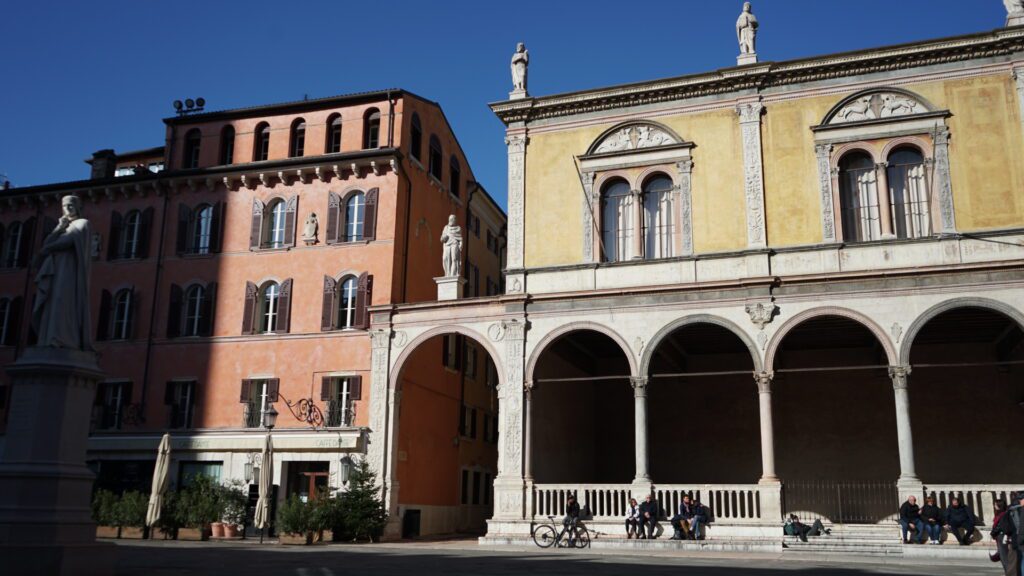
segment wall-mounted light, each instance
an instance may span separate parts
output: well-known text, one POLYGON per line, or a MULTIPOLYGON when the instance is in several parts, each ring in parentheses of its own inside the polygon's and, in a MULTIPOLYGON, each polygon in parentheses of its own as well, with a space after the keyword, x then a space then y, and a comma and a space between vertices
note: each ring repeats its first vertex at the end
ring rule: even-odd
POLYGON ((341 481, 343 485, 347 485, 350 478, 353 466, 353 460, 347 455, 342 457, 339 463, 340 475, 341 481))

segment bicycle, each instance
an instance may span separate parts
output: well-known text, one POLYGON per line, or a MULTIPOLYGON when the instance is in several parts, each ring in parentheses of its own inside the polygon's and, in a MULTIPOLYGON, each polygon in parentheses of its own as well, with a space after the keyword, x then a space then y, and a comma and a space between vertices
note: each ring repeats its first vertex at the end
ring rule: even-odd
POLYGON ((576 519, 560 531, 556 527, 554 516, 548 516, 550 523, 537 525, 534 529, 532 535, 535 544, 541 548, 557 547, 562 548, 586 548, 590 546, 590 538, 589 533, 585 526, 576 519))

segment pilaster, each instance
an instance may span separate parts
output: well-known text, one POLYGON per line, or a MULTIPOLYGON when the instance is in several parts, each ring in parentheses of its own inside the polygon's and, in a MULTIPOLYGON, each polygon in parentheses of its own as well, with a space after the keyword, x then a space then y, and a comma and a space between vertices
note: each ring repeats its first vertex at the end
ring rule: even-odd
POLYGON ((938 194, 942 234, 955 234, 956 230, 951 182, 949 152, 949 129, 944 126, 937 126, 933 134, 935 165, 935 175, 934 180, 938 194))
POLYGON ((820 215, 822 228, 823 242, 829 243, 837 240, 833 199, 831 160, 832 144, 819 144, 815 146, 819 181, 820 215))
POLYGON ((595 234, 600 232, 596 230, 598 215, 595 210, 595 201, 593 187, 595 176, 595 172, 583 172, 581 175, 581 181, 584 191, 584 195, 582 208, 583 236, 583 258, 584 262, 594 262, 598 260, 594 250, 594 240, 595 234))
POLYGON ((748 248, 766 248, 765 213, 761 133, 761 119, 764 109, 763 103, 759 100, 739 104, 736 109, 740 124, 743 150, 744 172, 744 186, 748 243, 748 248))
MULTIPOLYGON (((385 500, 390 502, 391 497, 389 482, 393 481, 393 472, 385 457, 389 452, 388 445, 395 441, 393 434, 397 425, 393 420, 389 380, 390 350, 392 332, 390 328, 371 330, 369 334, 371 339, 371 382, 369 423, 370 433, 368 440, 367 458, 371 468, 376 474, 383 487, 385 500)), ((395 498, 393 504, 389 506, 389 510, 398 506, 395 498)))
POLYGON ((525 490, 523 459, 524 380, 525 345, 526 325, 522 320, 503 321, 505 348, 505 377, 498 389, 499 413, 499 436, 498 475, 495 480, 495 504, 494 519, 503 521, 524 519, 525 515, 525 490))
POLYGON ((676 164, 679 182, 678 189, 679 223, 680 245, 680 256, 693 255, 692 192, 691 188, 693 161, 688 158, 676 164))
MULTIPOLYGON (((507 269, 517 271, 523 270, 525 263, 525 226, 524 222, 525 202, 525 158, 528 139, 523 128, 510 128, 505 141, 508 148, 508 220, 507 269)), ((521 273, 512 272, 506 279, 506 293, 522 292, 525 288, 525 279, 521 273)))

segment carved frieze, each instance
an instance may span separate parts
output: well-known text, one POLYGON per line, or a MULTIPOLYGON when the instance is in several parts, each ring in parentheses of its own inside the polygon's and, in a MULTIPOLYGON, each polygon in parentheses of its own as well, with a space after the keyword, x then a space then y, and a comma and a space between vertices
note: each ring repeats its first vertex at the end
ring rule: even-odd
POLYGON ((859 121, 898 117, 927 112, 928 108, 922 103, 902 93, 888 92, 880 92, 863 96, 845 105, 829 121, 830 125, 859 121))
POLYGON ((606 136, 594 149, 595 154, 635 150, 655 147, 678 143, 674 136, 657 126, 646 124, 638 124, 623 127, 606 136))

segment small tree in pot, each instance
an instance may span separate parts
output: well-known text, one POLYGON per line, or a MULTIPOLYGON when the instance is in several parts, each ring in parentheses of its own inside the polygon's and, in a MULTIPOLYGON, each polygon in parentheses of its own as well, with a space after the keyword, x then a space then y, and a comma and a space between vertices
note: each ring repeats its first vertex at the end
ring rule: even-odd
POLYGON ((234 538, 239 536, 241 527, 245 521, 246 513, 246 509, 248 498, 240 482, 235 481, 226 485, 222 486, 220 496, 223 508, 224 537, 234 538))
POLYGON ((196 475, 191 477, 189 485, 180 492, 178 505, 181 511, 185 527, 198 531, 199 539, 205 540, 209 537, 212 523, 218 522, 223 515, 223 504, 220 497, 220 486, 214 479, 204 475, 196 475))
POLYGON ((301 500, 298 496, 293 493, 278 510, 277 527, 281 534, 279 539, 282 544, 310 544, 312 540, 312 505, 301 500))
POLYGON ((137 491, 130 491, 124 493, 116 504, 116 515, 119 537, 121 537, 122 531, 126 528, 133 529, 128 537, 142 538, 144 534, 146 515, 148 508, 148 495, 142 493, 137 491))

